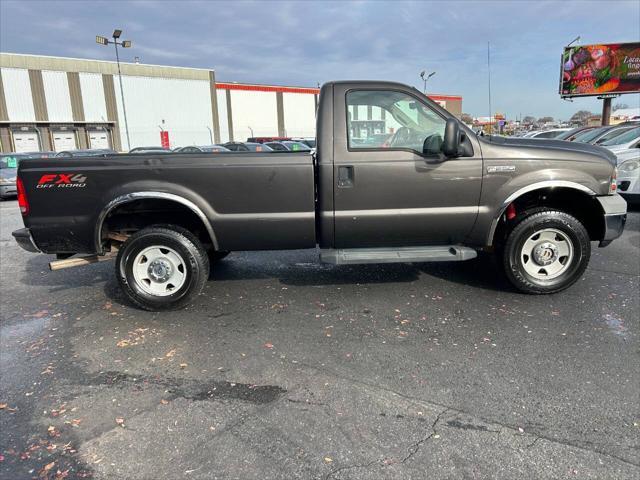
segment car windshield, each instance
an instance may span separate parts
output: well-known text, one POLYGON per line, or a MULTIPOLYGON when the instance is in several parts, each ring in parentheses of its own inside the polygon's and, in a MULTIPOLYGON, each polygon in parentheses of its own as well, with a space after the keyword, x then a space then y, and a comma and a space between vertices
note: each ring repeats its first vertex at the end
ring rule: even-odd
POLYGON ((604 129, 598 128, 591 130, 589 130, 576 136, 574 139, 575 142, 588 143, 593 140, 602 135, 604 129))
POLYGON ((253 143, 245 143, 246 147, 251 151, 261 152, 262 151, 273 151, 273 149, 268 146, 263 144, 253 143))
POLYGON ((591 129, 587 129, 577 128, 564 132, 555 138, 562 140, 572 139, 578 135, 585 133, 591 129))
POLYGON ((10 169, 17 168, 20 160, 23 156, 13 154, 11 155, 2 155, 0 158, 0 169, 10 169))
POLYGON ((282 142, 289 150, 294 151, 310 151, 310 148, 306 145, 302 143, 298 142, 288 141, 284 141, 286 142, 282 142))
POLYGON ((626 143, 631 142, 640 136, 640 127, 635 127, 601 144, 603 146, 621 145, 626 143))
POLYGON ((595 143, 599 145, 604 143, 622 134, 630 129, 632 127, 627 127, 629 128, 616 128, 609 131, 604 135, 598 139, 595 143))

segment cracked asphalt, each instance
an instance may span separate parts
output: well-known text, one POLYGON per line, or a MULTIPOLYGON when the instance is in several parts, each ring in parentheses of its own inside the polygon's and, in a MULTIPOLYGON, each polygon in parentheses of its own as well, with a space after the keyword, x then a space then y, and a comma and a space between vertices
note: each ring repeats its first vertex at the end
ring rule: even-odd
POLYGON ((22 224, 15 201, 0 203, 1 318, 0 323, 0 478, 191 479, 470 479, 561 478, 628 479, 640 477, 640 369, 638 342, 640 315, 640 212, 630 213, 624 236, 605 249, 596 249, 584 278, 568 291, 551 296, 527 296, 512 291, 487 257, 458 264, 410 264, 335 267, 316 264, 317 251, 234 253, 213 269, 210 282, 192 307, 175 313, 146 313, 130 307, 119 292, 110 262, 55 272, 47 271, 51 257, 20 251, 10 234, 22 224))

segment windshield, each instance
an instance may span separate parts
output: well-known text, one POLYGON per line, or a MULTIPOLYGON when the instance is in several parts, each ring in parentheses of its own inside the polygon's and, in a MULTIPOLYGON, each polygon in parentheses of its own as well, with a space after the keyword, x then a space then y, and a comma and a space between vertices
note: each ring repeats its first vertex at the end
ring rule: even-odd
POLYGON ((601 144, 603 146, 619 145, 631 142, 640 136, 640 127, 635 127, 601 144))
POLYGON ((595 128, 597 129, 587 131, 581 134, 578 134, 574 139, 574 141, 582 143, 588 143, 603 134, 603 129, 599 128, 595 128))
POLYGON ((9 168, 13 169, 18 167, 21 156, 13 154, 15 155, 2 155, 0 158, 0 169, 9 169, 9 168))
POLYGON ((310 151, 310 148, 306 145, 299 142, 285 141, 286 142, 281 142, 291 151, 310 151))
POLYGON ((630 129, 632 127, 627 127, 629 128, 616 128, 611 130, 601 137, 596 141, 596 144, 601 144, 608 141, 609 140, 620 135, 630 129))

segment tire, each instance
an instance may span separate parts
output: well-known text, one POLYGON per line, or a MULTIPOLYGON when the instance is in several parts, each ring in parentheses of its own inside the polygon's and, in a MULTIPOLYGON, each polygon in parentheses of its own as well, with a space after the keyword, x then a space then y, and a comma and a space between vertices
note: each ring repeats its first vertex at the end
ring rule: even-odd
POLYGON ((546 294, 559 292, 571 286, 582 276, 589 262, 591 251, 589 235, 582 223, 574 217, 564 212, 547 209, 542 210, 536 209, 535 213, 526 213, 508 234, 502 253, 504 271, 510 282, 520 291, 531 294, 546 294))
POLYGON ((205 250, 199 240, 189 231, 177 226, 153 226, 141 230, 129 237, 119 250, 116 261, 116 276, 123 291, 129 300, 138 307, 151 311, 176 310, 185 306, 199 294, 207 281, 209 273, 209 260, 205 250))
POLYGON ((208 251, 209 260, 211 264, 216 263, 227 257, 231 252, 227 251, 216 251, 212 249, 208 251))

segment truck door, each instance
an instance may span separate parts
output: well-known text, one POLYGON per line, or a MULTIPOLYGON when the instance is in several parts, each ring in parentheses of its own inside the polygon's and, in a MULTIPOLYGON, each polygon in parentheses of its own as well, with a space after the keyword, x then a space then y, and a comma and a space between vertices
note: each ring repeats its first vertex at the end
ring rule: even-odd
POLYGON ((482 179, 482 158, 477 141, 473 138, 474 156, 447 159, 440 153, 447 115, 410 89, 380 87, 353 88, 347 84, 335 84, 334 89, 334 231, 336 248, 380 247, 424 245, 444 245, 460 243, 471 230, 477 217, 482 179))

